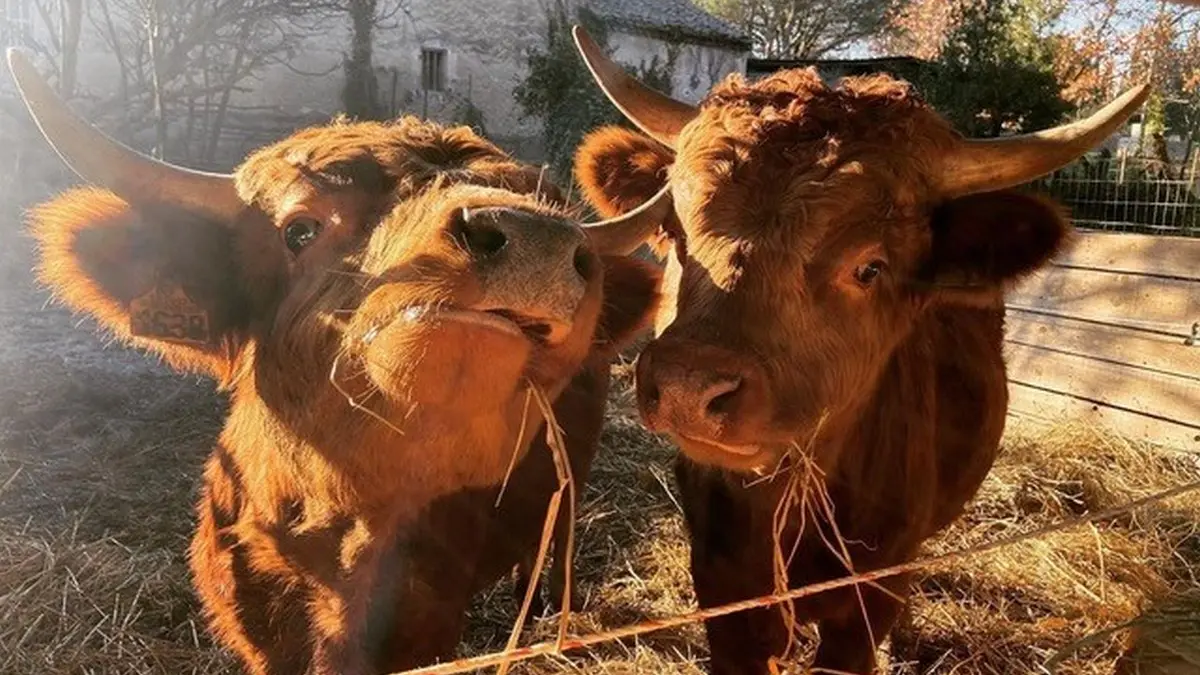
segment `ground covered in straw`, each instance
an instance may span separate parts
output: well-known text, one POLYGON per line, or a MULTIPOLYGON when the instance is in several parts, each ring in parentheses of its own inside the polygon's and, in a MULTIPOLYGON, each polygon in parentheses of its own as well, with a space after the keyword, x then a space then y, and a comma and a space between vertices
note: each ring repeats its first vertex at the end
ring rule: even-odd
MULTIPOLYGON (((8 181, 0 225, 0 404, 0 672, 13 675, 84 673, 233 673, 232 662, 204 635, 183 562, 200 466, 219 429, 226 403, 205 380, 177 376, 141 355, 104 342, 92 325, 50 304, 30 283, 31 256, 16 215, 18 206, 49 193, 44 187, 13 192, 8 181)), ((932 571, 922 578, 914 608, 887 649, 890 673, 1038 673, 1057 660, 1061 674, 1111 673, 1134 625, 1141 637, 1139 655, 1158 664, 1174 658, 1174 673, 1200 673, 1197 578, 1200 561, 1200 497, 1191 494, 1120 519, 1075 529, 932 571)), ((632 411, 628 364, 619 364, 609 423, 579 519, 577 577, 587 610, 571 619, 572 632, 584 633, 694 610, 687 567, 687 550, 670 467, 672 449, 641 430, 632 411)), ((1112 506, 1200 477, 1196 458, 1159 451, 1080 429, 1039 430, 1014 421, 1001 458, 966 518, 928 546, 929 553, 952 550, 1112 506)), ((703 630, 691 626, 560 658, 535 660, 514 669, 526 673, 705 673, 703 630)), ((509 585, 503 583, 476 603, 463 655, 502 648, 515 613, 509 585)), ((551 637, 556 618, 536 620, 523 642, 551 637)))

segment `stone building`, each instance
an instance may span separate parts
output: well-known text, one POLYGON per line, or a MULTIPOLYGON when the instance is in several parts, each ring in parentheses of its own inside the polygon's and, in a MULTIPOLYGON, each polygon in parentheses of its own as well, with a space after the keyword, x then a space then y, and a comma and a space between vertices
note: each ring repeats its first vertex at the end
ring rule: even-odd
MULTIPOLYGON (((557 0, 406 0, 404 8, 375 30, 372 55, 379 101, 390 114, 413 114, 446 122, 481 121, 488 136, 526 159, 540 160, 541 120, 523 118, 512 91, 527 75, 527 53, 547 46, 548 15, 557 0)), ((744 72, 751 44, 738 30, 695 7, 690 0, 564 0, 570 12, 586 11, 604 24, 616 59, 632 68, 671 60, 672 95, 694 102, 728 72, 744 72)), ((256 79, 232 95, 229 108, 235 111, 223 124, 221 166, 249 149, 290 132, 295 127, 330 118, 342 108, 343 64, 350 46, 350 26, 345 17, 331 17, 289 50, 288 59, 262 69, 256 79)), ((104 35, 109 17, 99 15, 100 3, 87 2, 78 72, 81 93, 98 100, 118 98, 119 68, 104 35)), ((22 30, 45 40, 46 28, 29 8, 34 0, 0 0, 0 17, 8 26, 7 42, 20 42, 22 30)), ((177 111, 171 111, 171 138, 191 133, 177 111)), ((123 0, 101 0, 114 6, 123 0)), ((0 88, 12 90, 6 81, 0 88)))
POLYGON ((689 0, 585 0, 587 8, 609 28, 609 40, 616 61, 633 66, 648 65, 656 56, 662 63, 674 56, 671 94, 681 100, 694 104, 717 82, 733 71, 744 73, 751 46, 749 38, 725 22, 699 9, 689 0))

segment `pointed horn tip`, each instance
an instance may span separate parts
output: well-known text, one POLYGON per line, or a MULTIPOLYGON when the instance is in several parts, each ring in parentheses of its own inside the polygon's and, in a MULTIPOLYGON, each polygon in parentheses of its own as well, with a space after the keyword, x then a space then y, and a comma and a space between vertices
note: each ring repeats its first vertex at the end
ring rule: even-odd
POLYGON ((661 188, 651 197, 636 208, 623 214, 598 221, 581 223, 582 228, 587 229, 605 227, 617 222, 623 222, 644 216, 645 214, 664 209, 672 200, 670 183, 661 188))
POLYGON ((1148 82, 1144 82, 1132 88, 1131 91, 1134 92, 1133 97, 1137 101, 1139 105, 1145 101, 1151 92, 1151 84, 1148 82))
MULTIPOLYGON (((57 94, 52 91, 45 78, 35 65, 29 52, 21 48, 9 46, 6 50, 6 56, 10 74, 20 96, 27 106, 31 106, 30 96, 44 98, 48 96, 57 98, 57 94)), ((34 112, 31 107, 30 112, 34 112)))
POLYGON ((579 24, 572 25, 572 33, 573 39, 578 49, 582 51, 591 51, 595 49, 596 45, 593 39, 584 27, 579 24))
POLYGON ((19 71, 29 71, 34 69, 32 62, 23 49, 11 46, 5 49, 6 58, 10 72, 17 78, 19 71))

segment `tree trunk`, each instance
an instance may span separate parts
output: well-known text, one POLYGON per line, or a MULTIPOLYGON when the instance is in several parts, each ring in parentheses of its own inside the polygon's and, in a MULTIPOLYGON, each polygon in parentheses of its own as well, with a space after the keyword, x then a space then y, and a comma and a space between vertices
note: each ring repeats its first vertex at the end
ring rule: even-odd
POLYGON ((350 0, 348 9, 352 26, 352 33, 349 57, 345 65, 346 84, 343 94, 343 104, 348 115, 360 119, 373 119, 378 115, 376 102, 372 58, 373 29, 376 19, 377 0, 350 0))
POLYGON ((60 63, 60 93, 65 99, 73 96, 76 85, 78 53, 82 23, 83 0, 61 0, 60 9, 61 44, 60 63))
POLYGON ((183 138, 183 158, 190 163, 192 159, 192 141, 195 130, 196 118, 196 102, 194 98, 189 97, 187 100, 187 111, 186 120, 183 138))
POLYGON ((148 46, 151 62, 151 69, 153 105, 155 120, 156 137, 154 151, 154 156, 160 159, 164 158, 167 136, 167 128, 163 103, 163 97, 161 77, 161 49, 160 38, 161 24, 157 0, 151 0, 147 27, 148 41, 148 46))
POLYGON ((239 46, 235 54, 229 76, 221 93, 217 110, 210 129, 207 147, 205 153, 206 159, 210 162, 215 161, 221 133, 226 119, 232 93, 237 82, 242 68, 245 55, 245 45, 249 39, 252 25, 250 20, 245 20, 238 41, 239 46))
POLYGON ((109 45, 119 66, 119 90, 120 100, 129 101, 129 79, 128 66, 122 52, 121 41, 117 33, 109 8, 107 0, 100 0, 98 4, 102 11, 109 45))

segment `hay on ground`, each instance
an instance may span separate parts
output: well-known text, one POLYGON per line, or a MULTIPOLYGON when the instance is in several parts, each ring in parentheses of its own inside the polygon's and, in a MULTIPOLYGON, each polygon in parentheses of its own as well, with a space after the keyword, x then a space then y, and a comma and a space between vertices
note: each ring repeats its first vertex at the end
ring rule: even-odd
MULTIPOLYGON (((214 647, 202 628, 184 560, 200 466, 220 427, 225 404, 206 381, 172 375, 139 354, 112 347, 86 329, 93 324, 45 306, 46 296, 32 287, 27 240, 0 255, 0 389, 0 672, 13 675, 184 673, 211 675, 235 672, 230 658, 214 647)), ((1130 660, 1145 673, 1199 672, 1200 498, 1193 493, 1110 522, 1079 528, 929 571, 920 581, 911 612, 886 648, 892 675, 1038 673, 1056 657, 1063 675, 1111 674, 1123 653, 1134 644, 1130 660)), ((580 635, 694 610, 686 540, 671 467, 674 449, 643 431, 634 412, 629 362, 618 364, 603 446, 581 499, 575 577, 586 611, 570 616, 570 631, 580 635)), ((997 465, 963 519, 927 546, 931 553, 953 550, 1133 500, 1199 478, 1197 458, 1106 437, 1085 429, 1032 430, 1014 421, 997 465)), ((540 675, 563 673, 704 673, 707 659, 703 628, 695 625, 559 657, 518 664, 512 672, 540 675)), ((503 582, 475 602, 462 655, 502 649, 515 615, 510 582, 503 582)), ((557 616, 531 621, 522 643, 556 638, 557 616)), ((13 205, 5 222, 16 228, 16 207, 32 196, 0 195, 13 205)))

